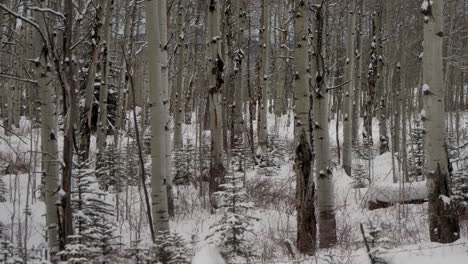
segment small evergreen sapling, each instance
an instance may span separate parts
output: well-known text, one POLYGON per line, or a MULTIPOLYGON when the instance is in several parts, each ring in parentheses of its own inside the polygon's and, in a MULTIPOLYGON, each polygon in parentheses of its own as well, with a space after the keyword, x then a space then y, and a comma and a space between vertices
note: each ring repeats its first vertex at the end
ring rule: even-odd
POLYGON ((105 194, 98 190, 97 181, 94 170, 86 169, 86 163, 78 163, 73 174, 76 183, 76 187, 72 191, 72 207, 74 218, 74 223, 76 236, 70 237, 71 243, 59 254, 68 260, 68 263, 115 263, 115 249, 116 243, 113 241, 117 238, 114 234, 116 229, 114 225, 114 220, 113 207, 102 199, 105 194), (87 257, 88 261, 83 260, 87 257))
POLYGON ((188 249, 187 251, 186 243, 181 236, 176 233, 172 233, 165 231, 167 232, 159 232, 156 237, 152 252, 153 254, 153 260, 157 261, 157 263, 168 264, 189 264, 190 261, 187 255, 188 249))
POLYGON ((253 233, 253 221, 257 219, 246 214, 248 209, 252 209, 253 207, 252 203, 246 202, 247 196, 242 181, 242 175, 236 175, 234 176, 225 176, 226 183, 219 186, 223 189, 216 193, 221 199, 221 206, 219 206, 225 210, 223 216, 218 223, 211 227, 213 233, 207 237, 215 244, 220 248, 222 254, 229 262, 238 258, 249 259, 254 257, 253 245, 249 241, 247 237, 248 233, 253 233))

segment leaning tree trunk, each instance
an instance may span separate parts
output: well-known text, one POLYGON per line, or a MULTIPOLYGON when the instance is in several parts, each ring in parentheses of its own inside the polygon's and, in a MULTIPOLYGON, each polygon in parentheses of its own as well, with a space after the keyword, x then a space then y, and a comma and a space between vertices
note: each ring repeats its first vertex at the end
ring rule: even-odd
POLYGON ((211 137, 211 152, 210 173, 209 186, 210 202, 213 207, 217 207, 217 204, 214 198, 213 193, 219 190, 219 186, 223 181, 225 173, 225 169, 223 163, 223 126, 222 102, 223 76, 224 62, 222 57, 221 44, 221 39, 219 25, 220 6, 217 0, 210 0, 208 8, 208 36, 207 40, 208 52, 209 78, 209 99, 210 115, 211 137))
POLYGON ((445 141, 445 124, 443 72, 442 51, 443 29, 443 10, 444 0, 424 0, 421 9, 424 16, 423 71, 423 102, 424 108, 422 114, 424 125, 425 171, 429 196, 429 229, 431 241, 442 243, 449 243, 458 239, 460 230, 458 219, 455 214, 451 203, 447 202, 450 196, 448 157, 445 141))
POLYGON ((311 142, 310 109, 309 74, 307 73, 308 63, 308 52, 307 37, 308 33, 307 20, 307 8, 303 0, 296 0, 295 21, 294 31, 295 33, 295 48, 294 52, 295 72, 296 72, 294 80, 295 84, 295 122, 294 126, 295 150, 295 163, 294 167, 296 174, 296 199, 297 221, 297 247, 300 252, 311 255, 315 254, 316 246, 315 242, 316 236, 316 224, 314 200, 315 192, 315 185, 313 179, 313 152, 311 142))
POLYGON ((80 139, 80 157, 82 161, 88 160, 89 156, 90 139, 91 135, 92 117, 92 113, 94 98, 95 78, 98 62, 100 50, 101 31, 102 25, 102 11, 103 7, 100 2, 96 8, 96 14, 94 28, 94 33, 91 37, 92 48, 91 55, 91 60, 88 69, 86 85, 85 92, 85 99, 84 108, 81 116, 80 139))
POLYGON ((313 103, 314 139, 314 143, 316 151, 316 173, 317 195, 317 200, 319 219, 319 248, 331 248, 336 242, 336 225, 335 214, 334 191, 330 152, 328 114, 328 91, 324 81, 325 75, 324 59, 322 54, 323 50, 324 23, 326 20, 324 16, 323 4, 323 0, 314 0, 313 12, 315 13, 312 22, 312 28, 315 29, 312 42, 314 52, 312 58, 311 74, 312 78, 312 87, 314 98, 313 103))
POLYGON ((349 81, 348 82, 345 87, 344 98, 344 107, 343 130, 343 167, 346 173, 351 177, 352 153, 352 135, 353 95, 354 77, 355 57, 354 36, 355 28, 355 12, 356 2, 351 4, 349 15, 348 13, 348 24, 347 55, 346 63, 345 68, 345 81, 349 81))
POLYGON ((151 181, 152 191, 151 195, 152 199, 152 215, 154 231, 156 235, 160 232, 165 231, 169 231, 169 222, 167 198, 167 188, 166 184, 167 180, 166 159, 166 139, 165 135, 166 121, 166 107, 167 101, 162 84, 161 60, 160 23, 158 16, 158 2, 153 0, 147 0, 146 5, 147 31, 148 41, 149 69, 150 91, 150 96, 151 106, 150 110, 151 122, 151 154, 152 166, 151 181))

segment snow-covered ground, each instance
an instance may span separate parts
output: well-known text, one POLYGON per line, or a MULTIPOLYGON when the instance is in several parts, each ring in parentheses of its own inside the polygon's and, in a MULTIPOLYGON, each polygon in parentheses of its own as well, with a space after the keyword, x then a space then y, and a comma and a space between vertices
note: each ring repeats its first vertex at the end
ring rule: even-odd
MULTIPOLYGON (((284 157, 285 162, 277 168, 277 176, 264 176, 259 174, 257 170, 249 170, 246 174, 247 191, 256 208, 249 213, 259 219, 254 225, 254 234, 249 237, 258 256, 254 263, 338 263, 361 264, 371 263, 364 245, 359 226, 363 224, 367 233, 372 229, 379 230, 380 242, 375 245, 379 256, 390 264, 468 264, 468 247, 467 222, 461 222, 461 239, 451 244, 429 243, 427 216, 427 203, 417 204, 399 204, 386 208, 374 210, 367 210, 367 200, 394 200, 401 195, 401 186, 392 184, 392 158, 390 152, 375 158, 372 163, 374 188, 353 189, 353 180, 337 165, 333 170, 335 181, 337 234, 338 245, 330 250, 321 250, 314 256, 302 256, 293 249, 293 257, 287 245, 294 245, 296 234, 295 197, 295 178, 290 154, 284 157)), ((195 258, 193 263, 198 264, 222 263, 219 259, 209 263, 208 259, 218 259, 216 250, 207 243, 206 238, 210 233, 210 228, 221 216, 221 212, 212 215, 207 205, 209 203, 198 195, 198 191, 192 186, 175 186, 174 193, 176 208, 176 215, 170 222, 172 230, 182 235, 195 258)), ((150 245, 150 238, 142 202, 142 194, 138 187, 129 187, 125 192, 106 195, 106 201, 115 205, 118 198, 120 205, 117 225, 123 247, 130 247, 131 241, 141 239, 143 244, 150 245), (121 209, 126 200, 129 205, 126 212, 121 209)), ((30 172, 24 171, 12 174, 0 173, 7 187, 12 191, 8 193, 6 202, 0 204, 0 221, 7 227, 4 232, 16 242, 20 234, 24 243, 26 192, 29 176, 39 184, 40 176, 37 169, 30 172)), ((20 129, 14 130, 17 135, 5 136, 4 130, 0 128, 0 155, 4 161, 28 164, 35 164, 36 168, 40 167, 39 155, 33 155, 40 144, 39 129, 33 129, 31 135, 28 122, 22 120, 20 129)), ((32 251, 39 248, 45 249, 45 206, 40 200, 30 200, 31 211, 28 216, 28 232, 26 236, 27 247, 32 251)), ((293 130, 291 114, 289 123, 286 116, 275 121, 273 116, 269 116, 269 131, 277 131, 279 139, 284 141, 291 151, 293 130)), ((423 181, 405 186, 406 196, 419 199, 426 197, 426 190, 423 181)), ((332 152, 336 162, 336 120, 330 120, 330 136, 332 152)), ((195 142, 195 125, 184 125, 184 138, 195 142)), ((374 125, 374 142, 377 142, 378 126, 374 125)), ((341 140, 342 127, 339 123, 339 134, 341 140)), ((62 142, 60 133, 58 142, 62 142)))

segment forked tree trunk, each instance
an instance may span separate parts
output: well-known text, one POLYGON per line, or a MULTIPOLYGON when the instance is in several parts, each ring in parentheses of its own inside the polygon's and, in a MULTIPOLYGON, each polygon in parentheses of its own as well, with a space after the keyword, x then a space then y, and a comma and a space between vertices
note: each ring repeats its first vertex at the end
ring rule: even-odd
POLYGON ((448 200, 450 196, 448 157, 445 141, 445 124, 443 72, 442 51, 443 29, 443 10, 444 0, 424 0, 421 9, 424 16, 423 71, 423 109, 422 116, 424 123, 425 173, 427 181, 427 186, 429 194, 429 229, 431 241, 442 243, 449 243, 458 239, 460 230, 459 223, 452 206, 448 200))
POLYGON ((297 247, 301 253, 312 255, 315 254, 316 246, 316 224, 314 200, 315 192, 315 186, 313 178, 313 152, 311 143, 310 108, 309 75, 307 71, 308 65, 308 53, 307 36, 308 32, 307 21, 307 7, 304 1, 300 0, 296 0, 295 7, 295 24, 294 28, 295 36, 295 50, 294 48, 295 74, 294 78, 295 86, 295 120, 294 129, 295 151, 295 162, 294 167, 296 174, 296 200, 297 222, 297 247))

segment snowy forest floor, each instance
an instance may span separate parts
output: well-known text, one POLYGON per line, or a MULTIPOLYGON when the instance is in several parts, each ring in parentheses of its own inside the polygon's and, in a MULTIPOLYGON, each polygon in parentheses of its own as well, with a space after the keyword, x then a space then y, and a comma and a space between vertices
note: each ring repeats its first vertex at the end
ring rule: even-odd
MULTIPOLYGON (((294 247, 296 236, 295 191, 295 179, 292 157, 293 128, 286 116, 276 119, 270 115, 269 122, 269 130, 285 148, 282 154, 271 159, 273 175, 267 176, 264 169, 250 166, 245 173, 246 190, 255 207, 249 214, 259 219, 254 223, 254 231, 248 239, 251 243, 257 256, 254 263, 335 263, 364 264, 371 263, 366 252, 360 230, 360 223, 364 226, 367 233, 377 230, 378 236, 372 248, 381 259, 390 264, 414 264, 418 263, 431 264, 468 264, 468 224, 466 220, 461 222, 461 238, 454 243, 445 245, 429 242, 427 211, 427 202, 420 204, 399 204, 382 209, 368 210, 367 202, 373 194, 368 192, 368 188, 353 188, 353 179, 347 176, 338 164, 336 130, 341 141, 341 125, 336 129, 336 120, 330 120, 330 135, 333 157, 336 165, 334 169, 336 214, 338 244, 331 250, 321 250, 314 256, 305 256, 298 253, 294 247)), ((0 174, 8 191, 5 202, 0 202, 0 221, 5 226, 2 236, 17 244, 24 243, 25 217, 29 218, 26 239, 28 251, 40 257, 46 248, 45 235, 45 207, 43 202, 29 196, 30 212, 25 214, 28 185, 28 179, 32 179, 29 189, 39 186, 40 180, 40 157, 38 153, 40 144, 39 129, 31 129, 28 121, 22 120, 20 128, 16 128, 13 135, 6 136, 4 130, 0 128, 0 164, 14 163, 13 170, 0 169, 0 174)), ((209 244, 206 238, 210 233, 210 227, 220 219, 222 212, 210 213, 208 198, 199 196, 199 191, 194 184, 174 186, 175 215, 170 222, 171 230, 178 233, 186 240, 191 256, 209 244)), ((143 195, 138 186, 130 186, 120 193, 108 193, 105 199, 118 209, 117 231, 120 238, 122 255, 131 247, 132 241, 141 240, 141 247, 148 247, 151 241, 143 204, 143 195)), ((371 163, 373 173, 372 184, 392 185, 392 157, 391 152, 375 157, 371 163)), ((184 142, 196 142, 196 125, 184 125, 184 142)), ((375 125, 373 134, 377 143, 378 126, 375 125)), ((62 139, 60 135, 58 140, 60 151, 62 139)), ((34 196, 38 197, 39 191, 35 190, 34 196)), ((123 142, 129 138, 123 135, 123 142)), ((410 182, 405 188, 412 187, 410 182)), ((229 174, 235 169, 231 168, 229 174)))

